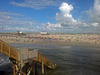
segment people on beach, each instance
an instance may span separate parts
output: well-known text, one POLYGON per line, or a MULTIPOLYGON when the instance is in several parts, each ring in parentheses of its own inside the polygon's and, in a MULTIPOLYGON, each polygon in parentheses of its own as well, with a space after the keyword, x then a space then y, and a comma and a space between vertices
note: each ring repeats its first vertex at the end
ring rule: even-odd
POLYGON ((95 44, 99 45, 100 43, 100 35, 92 34, 66 34, 62 35, 64 34, 58 34, 60 35, 57 34, 53 35, 55 34, 46 35, 34 34, 36 35, 30 34, 28 34, 24 36, 12 35, 13 36, 8 35, 0 35, 0 38, 5 40, 11 43, 19 43, 17 42, 24 43, 30 43, 31 41, 31 45, 33 43, 34 44, 35 43, 39 43, 40 41, 40 43, 44 41, 45 43, 47 40, 47 45, 48 43, 53 44, 55 42, 60 44, 61 43, 65 43, 65 45, 68 43, 74 43, 72 42, 76 43, 74 42, 79 43, 94 44, 95 44))

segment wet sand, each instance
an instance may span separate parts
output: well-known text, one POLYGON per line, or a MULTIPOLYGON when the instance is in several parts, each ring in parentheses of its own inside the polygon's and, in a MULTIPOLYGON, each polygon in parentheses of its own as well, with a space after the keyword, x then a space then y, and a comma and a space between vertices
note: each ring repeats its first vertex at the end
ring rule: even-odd
POLYGON ((2 38, 2 40, 9 44, 13 44, 13 43, 17 44, 15 43, 19 44, 17 43, 22 44, 29 44, 42 45, 50 45, 63 46, 77 46, 90 47, 100 47, 100 43, 92 42, 84 42, 78 41, 64 40, 52 40, 44 39, 46 40, 42 39, 37 39, 39 40, 35 39, 21 38, 17 38, 17 41, 16 38, 2 38))

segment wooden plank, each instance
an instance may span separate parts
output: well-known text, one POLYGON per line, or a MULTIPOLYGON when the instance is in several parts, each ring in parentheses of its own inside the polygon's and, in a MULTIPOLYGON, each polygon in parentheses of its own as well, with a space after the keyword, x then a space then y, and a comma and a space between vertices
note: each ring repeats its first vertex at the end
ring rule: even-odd
POLYGON ((18 50, 12 47, 1 40, 0 41, 0 52, 6 55, 8 55, 8 56, 13 58, 17 60, 18 58, 18 50))
POLYGON ((38 57, 38 51, 36 50, 29 50, 28 48, 24 48, 20 50, 19 51, 19 59, 17 60, 20 60, 20 58, 23 58, 23 62, 25 60, 33 59, 38 57))
POLYGON ((56 64, 55 64, 45 57, 39 53, 38 54, 38 60, 37 61, 41 63, 42 63, 42 58, 45 58, 43 59, 44 61, 44 65, 51 69, 55 69, 56 68, 56 64))
POLYGON ((9 57, 10 55, 11 52, 10 51, 10 46, 9 49, 9 57))
POLYGON ((3 51, 3 45, 1 41, 1 54, 3 51))

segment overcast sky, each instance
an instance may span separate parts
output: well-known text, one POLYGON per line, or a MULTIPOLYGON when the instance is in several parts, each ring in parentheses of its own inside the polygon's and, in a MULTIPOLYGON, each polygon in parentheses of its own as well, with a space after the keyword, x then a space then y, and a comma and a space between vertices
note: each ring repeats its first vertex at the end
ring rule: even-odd
POLYGON ((0 32, 17 32, 15 31, 20 30, 24 32, 38 32, 42 31, 53 32, 70 33, 100 33, 100 0, 0 0, 0 32))

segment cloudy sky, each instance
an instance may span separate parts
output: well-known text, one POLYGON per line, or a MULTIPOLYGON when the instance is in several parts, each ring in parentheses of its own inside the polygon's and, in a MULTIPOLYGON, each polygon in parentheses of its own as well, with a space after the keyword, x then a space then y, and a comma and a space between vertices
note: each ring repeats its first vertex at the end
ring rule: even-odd
POLYGON ((17 32, 15 31, 20 30, 24 32, 37 32, 44 31, 50 32, 73 33, 100 33, 100 0, 0 0, 0 32, 17 32))

